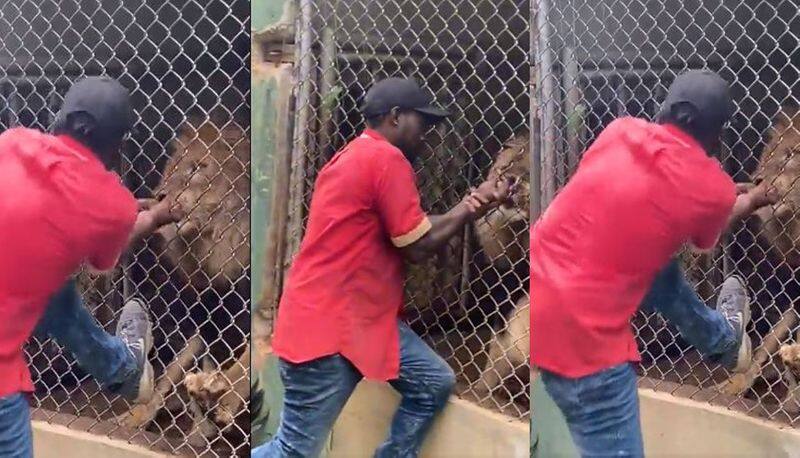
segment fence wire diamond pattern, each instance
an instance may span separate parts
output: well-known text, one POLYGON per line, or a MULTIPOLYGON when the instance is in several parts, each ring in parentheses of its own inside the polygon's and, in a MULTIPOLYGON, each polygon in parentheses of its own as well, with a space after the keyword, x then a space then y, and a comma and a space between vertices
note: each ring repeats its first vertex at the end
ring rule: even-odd
POLYGON ((456 113, 449 121, 428 133, 429 149, 415 165, 424 208, 432 214, 443 213, 457 203, 466 192, 488 175, 519 177, 523 185, 514 206, 502 208, 463 232, 433 262, 409 267, 406 309, 410 326, 433 346, 454 368, 459 379, 458 395, 518 418, 528 416, 528 310, 529 145, 527 124, 529 116, 529 2, 480 2, 472 0, 424 1, 389 0, 344 2, 299 0, 295 34, 295 129, 288 231, 290 240, 284 265, 287 269, 301 239, 316 174, 325 162, 364 127, 357 106, 373 82, 392 76, 411 77, 435 94, 438 102, 456 113))
POLYGON ((246 1, 196 0, 148 1, 113 0, 14 0, 0 5, 0 125, 3 130, 16 126, 48 129, 70 84, 84 76, 106 74, 119 79, 131 92, 139 121, 124 150, 123 179, 138 198, 163 194, 190 209, 187 219, 179 228, 172 227, 131 250, 115 273, 93 278, 82 272, 78 279, 86 305, 106 330, 112 333, 124 300, 136 296, 144 300, 154 324, 155 349, 151 356, 158 376, 166 373, 159 383, 157 402, 129 413, 131 405, 99 388, 60 347, 45 339, 35 339, 26 347, 37 391, 34 417, 128 440, 156 449, 191 456, 249 454, 247 435, 249 430, 247 369, 244 364, 249 336, 249 30, 250 4, 246 1))
POLYGON ((738 109, 725 133, 721 162, 736 181, 765 182, 779 190, 783 201, 732 229, 715 253, 703 256, 680 254, 687 275, 709 306, 714 307, 720 284, 729 274, 743 275, 752 293, 753 323, 747 330, 753 341, 754 359, 747 373, 734 376, 704 361, 658 315, 642 313, 633 320, 642 350, 641 385, 728 406, 756 415, 793 424, 800 418, 797 387, 798 295, 797 266, 797 166, 793 156, 800 144, 800 118, 797 113, 800 93, 800 48, 796 31, 800 29, 797 1, 663 1, 623 0, 600 2, 581 0, 538 0, 534 6, 537 21, 532 40, 536 47, 534 58, 539 76, 535 82, 534 105, 538 108, 534 120, 541 125, 538 159, 539 200, 544 207, 574 171, 581 154, 612 119, 627 115, 653 119, 674 76, 690 69, 708 68, 718 72, 730 83, 738 109))

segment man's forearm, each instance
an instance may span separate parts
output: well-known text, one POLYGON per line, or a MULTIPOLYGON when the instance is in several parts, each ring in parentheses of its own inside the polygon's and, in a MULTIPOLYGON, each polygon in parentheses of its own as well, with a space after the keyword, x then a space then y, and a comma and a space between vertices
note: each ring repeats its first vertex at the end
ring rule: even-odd
POLYGON ((435 252, 461 231, 462 231, 464 226, 472 220, 472 213, 465 204, 459 203, 448 212, 442 215, 434 215, 429 218, 431 222, 431 229, 426 236, 426 242, 429 246, 428 247, 431 251, 435 252))
POLYGON ((747 183, 741 183, 737 185, 737 198, 728 221, 728 229, 733 225, 748 217, 762 208, 767 206, 776 204, 780 199, 778 190, 765 184, 754 185, 747 183))
MULTIPOLYGON (((120 254, 124 254, 136 243, 150 235, 162 226, 170 221, 165 221, 158 213, 151 210, 142 210, 137 215, 133 228, 128 236, 126 244, 122 249, 120 254)), ((90 262, 88 267, 91 274, 100 274, 104 271, 93 267, 90 262)))
POLYGON ((141 240, 149 236, 163 226, 175 221, 170 212, 160 205, 149 208, 151 209, 141 211, 138 213, 136 221, 129 237, 126 249, 141 240))
POLYGON ((462 202, 443 215, 434 215, 428 216, 432 227, 421 239, 407 247, 403 248, 406 258, 413 262, 421 262, 437 253, 449 240, 460 232, 473 218, 473 214, 467 205, 462 202))

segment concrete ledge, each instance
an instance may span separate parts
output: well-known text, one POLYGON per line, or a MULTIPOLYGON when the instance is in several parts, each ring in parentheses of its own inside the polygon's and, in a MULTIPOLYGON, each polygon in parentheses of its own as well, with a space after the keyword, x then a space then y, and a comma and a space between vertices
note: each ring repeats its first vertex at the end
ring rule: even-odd
POLYGON ((800 457, 800 431, 739 413, 731 410, 646 389, 639 389, 639 396, 641 405, 642 423, 645 446, 647 456, 705 456, 748 457, 758 456, 765 457, 800 457))
MULTIPOLYGON (((800 431, 778 423, 757 418, 728 408, 711 405, 704 401, 695 401, 651 389, 639 388, 639 398, 646 457, 765 457, 800 458, 800 431)), ((545 390, 538 378, 534 383, 532 396, 536 446, 533 456, 545 458, 577 458, 578 454, 570 436, 564 418, 545 390)))
POLYGON ((92 457, 117 458, 166 457, 170 455, 156 453, 140 447, 106 437, 71 429, 67 427, 39 421, 32 421, 33 431, 34 455, 38 458, 51 458, 92 457))
MULTIPOLYGON (((443 413, 437 420, 421 452, 421 457, 530 458, 529 424, 487 410, 465 401, 453 397, 443 413)), ((370 457, 388 434, 391 418, 399 402, 400 396, 386 384, 363 381, 348 402, 333 429, 329 457, 370 457)))

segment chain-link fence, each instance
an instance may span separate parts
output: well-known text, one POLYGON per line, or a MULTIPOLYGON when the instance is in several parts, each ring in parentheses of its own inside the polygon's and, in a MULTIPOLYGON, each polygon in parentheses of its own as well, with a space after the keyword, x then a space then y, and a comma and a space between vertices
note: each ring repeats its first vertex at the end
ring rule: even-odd
POLYGON ((753 323, 748 329, 754 348, 753 364, 747 374, 734 376, 702 359, 657 315, 640 314, 634 321, 642 350, 641 385, 720 404, 776 420, 794 423, 800 418, 800 405, 795 395, 797 362, 793 344, 798 326, 797 238, 796 217, 798 168, 793 157, 800 146, 800 118, 797 114, 800 64, 798 4, 797 0, 745 1, 663 1, 627 0, 598 2, 583 0, 537 0, 535 5, 534 60, 538 74, 534 91, 536 152, 539 201, 544 207, 572 173, 583 151, 612 119, 627 115, 653 119, 674 76, 690 69, 708 68, 718 72, 730 83, 738 110, 725 134, 721 162, 736 181, 761 181, 777 188, 785 199, 732 229, 716 252, 708 256, 681 255, 689 277, 695 283, 702 298, 713 308, 721 281, 731 273, 744 276, 752 293, 753 323))
POLYGON ((528 385, 528 311, 529 144, 527 127, 529 110, 529 3, 509 0, 493 2, 468 0, 424 1, 387 0, 342 2, 301 0, 296 4, 294 136, 288 209, 287 248, 282 265, 286 271, 302 237, 317 170, 365 126, 357 108, 372 83, 390 76, 412 77, 437 96, 437 101, 455 113, 451 119, 428 133, 429 148, 415 165, 424 209, 432 214, 441 214, 456 205, 469 189, 487 177, 508 176, 521 179, 514 205, 501 208, 459 234, 437 258, 424 265, 409 266, 406 312, 410 326, 450 362, 459 377, 459 395, 521 419, 529 412, 528 385))
POLYGON ((116 272, 100 277, 78 276, 85 302, 105 329, 113 333, 123 301, 135 296, 144 299, 154 324, 154 351, 151 356, 159 382, 154 403, 131 410, 132 405, 100 389, 61 348, 49 341, 33 339, 27 348, 37 392, 34 417, 143 444, 155 449, 192 456, 247 454, 248 447, 247 379, 249 322, 249 28, 250 6, 248 1, 148 0, 11 0, 0 5, 0 122, 3 130, 16 125, 48 129, 70 84, 83 76, 105 74, 118 78, 131 92, 139 121, 125 148, 122 168, 124 180, 137 197, 157 196, 177 200, 190 213, 179 226, 169 226, 129 252, 116 272))

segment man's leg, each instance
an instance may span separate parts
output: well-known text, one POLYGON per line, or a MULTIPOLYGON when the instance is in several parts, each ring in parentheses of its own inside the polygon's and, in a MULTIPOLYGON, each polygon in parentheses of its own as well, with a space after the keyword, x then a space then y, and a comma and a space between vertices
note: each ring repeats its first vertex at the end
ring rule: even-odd
POLYGON ((251 458, 315 458, 319 456, 330 431, 334 423, 362 376, 352 364, 340 355, 334 355, 299 364, 293 364, 283 360, 279 360, 282 383, 285 389, 283 406, 279 428, 273 440, 252 450, 251 458))
POLYGON ((613 456, 640 457, 644 456, 636 378, 636 374, 630 362, 588 376, 575 379, 565 378, 543 370, 540 374, 546 390, 563 414, 567 422, 571 435, 581 457, 586 458, 613 456))
POLYGON ((151 325, 146 312, 138 301, 130 301, 124 306, 117 327, 117 336, 112 336, 105 332, 83 305, 74 280, 70 279, 51 299, 41 320, 37 325, 36 334, 40 336, 50 336, 72 354, 80 366, 99 382, 104 388, 138 402, 144 402, 152 396, 153 388, 153 369, 146 357, 152 347, 152 336, 151 325))
POLYGON ((0 398, 0 457, 19 458, 33 458, 32 434, 30 416, 30 409, 24 394, 18 393, 6 397, 0 398))
POLYGON ((379 458, 388 457, 401 458, 416 457, 435 416, 443 409, 455 385, 455 374, 447 363, 404 323, 399 323, 400 339, 400 371, 399 378, 389 383, 403 396, 400 405, 392 421, 389 437, 378 449, 375 456, 379 458))
POLYGON ((751 343, 745 329, 750 319, 749 300, 746 287, 740 277, 732 276, 723 283, 717 302, 717 310, 707 307, 686 279, 677 260, 672 260, 669 265, 658 274, 642 304, 643 309, 659 312, 666 320, 676 327, 685 340, 711 361, 735 370, 743 370, 750 361, 751 343))

